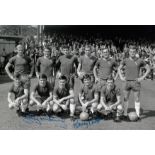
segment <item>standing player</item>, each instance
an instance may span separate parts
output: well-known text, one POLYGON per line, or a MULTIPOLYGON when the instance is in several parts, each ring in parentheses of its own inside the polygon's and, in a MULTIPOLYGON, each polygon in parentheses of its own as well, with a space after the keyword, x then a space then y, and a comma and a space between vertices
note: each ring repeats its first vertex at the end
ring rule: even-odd
POLYGON ((57 62, 57 68, 60 69, 60 75, 62 75, 66 76, 68 81, 70 85, 70 87, 74 88, 74 84, 75 70, 75 66, 79 65, 78 64, 78 60, 76 56, 72 56, 70 53, 69 48, 68 50, 68 46, 64 46, 63 49, 63 51, 64 55, 59 57, 58 61, 57 62))
POLYGON ((95 114, 94 113, 97 109, 97 108, 99 97, 98 91, 96 87, 95 88, 95 84, 94 86, 91 81, 91 76, 89 74, 85 74, 83 78, 83 80, 84 84, 80 90, 79 95, 79 101, 82 107, 82 111, 86 111, 90 112, 87 110, 90 110, 91 114, 95 114))
POLYGON ((70 112, 70 116, 72 120, 73 119, 75 118, 74 114, 75 112, 75 108, 76 106, 74 100, 74 92, 72 88, 67 82, 67 78, 65 76, 61 76, 59 77, 58 86, 54 89, 53 96, 53 100, 54 104, 53 107, 53 111, 56 113, 61 112, 61 110, 67 111, 69 105, 70 112))
POLYGON ((30 58, 24 55, 24 50, 22 45, 18 45, 17 48, 17 55, 11 58, 7 64, 5 68, 6 71, 9 77, 13 80, 14 80, 14 74, 18 73, 21 74, 21 78, 23 82, 28 84, 30 87, 30 78, 32 77, 34 70, 34 66, 30 58), (11 73, 10 68, 13 67, 14 69, 14 73, 11 73))
POLYGON ((47 80, 47 76, 45 74, 41 74, 39 77, 39 81, 37 85, 36 84, 31 94, 31 99, 30 104, 31 106, 35 104, 37 105, 37 109, 38 111, 46 109, 46 112, 49 112, 52 108, 53 104, 52 99, 53 98, 52 94, 53 88, 49 82, 47 80))
POLYGON ((43 52, 44 56, 39 58, 37 61, 36 68, 36 75, 39 79, 39 75, 41 74, 45 74, 47 77, 47 81, 48 81, 52 84, 54 85, 55 81, 55 74, 54 76, 55 72, 54 74, 55 61, 51 56, 51 54, 50 49, 46 48, 45 48, 43 52))
MULTIPOLYGON (((112 75, 116 69, 117 65, 116 61, 114 59, 110 58, 109 52, 108 48, 104 47, 103 46, 101 53, 101 59, 96 62, 94 69, 95 82, 97 83, 99 84, 97 84, 100 89, 105 85, 107 78, 108 77, 110 76, 108 75, 112 75)), ((117 73, 116 76, 114 77, 115 81, 117 77, 117 73)))
POLYGON ((91 48, 88 46, 86 46, 85 49, 85 55, 81 56, 79 59, 79 63, 77 71, 78 75, 80 78, 81 80, 85 74, 89 74, 91 77, 91 81, 94 82, 94 78, 93 71, 94 66, 97 60, 97 58, 93 56, 91 56, 91 48))
POLYGON ((142 59, 138 58, 136 58, 136 46, 134 45, 130 45, 129 48, 129 58, 128 58, 121 62, 121 63, 118 69, 119 75, 121 80, 125 82, 124 85, 124 119, 127 120, 128 120, 128 112, 127 114, 128 109, 128 105, 130 93, 132 91, 134 92, 135 104, 135 108, 137 115, 140 121, 140 92, 141 84, 140 82, 145 79, 145 78, 148 74, 150 70, 149 64, 148 66, 142 59), (146 72, 140 78, 139 75, 141 67, 145 67, 146 68, 146 72), (123 68, 124 66, 125 68, 125 76, 123 76, 121 71, 123 68))
POLYGON ((14 80, 13 84, 10 89, 8 93, 8 97, 9 107, 10 109, 17 108, 18 108, 17 112, 20 112, 17 114, 20 114, 21 111, 21 114, 25 113, 28 106, 28 93, 29 95, 28 85, 24 85, 21 80, 21 75, 18 73, 16 73, 13 78, 14 80), (14 96, 13 100, 12 97, 10 96, 14 95, 14 96))
POLYGON ((116 87, 115 82, 114 84, 114 79, 110 75, 107 79, 106 85, 103 88, 102 86, 101 94, 101 98, 100 103, 97 108, 99 112, 102 111, 105 115, 109 116, 107 115, 114 112, 116 112, 116 117, 115 117, 114 121, 119 122, 121 121, 120 116, 122 115, 123 109, 123 108, 121 104, 121 96, 120 89, 116 87))

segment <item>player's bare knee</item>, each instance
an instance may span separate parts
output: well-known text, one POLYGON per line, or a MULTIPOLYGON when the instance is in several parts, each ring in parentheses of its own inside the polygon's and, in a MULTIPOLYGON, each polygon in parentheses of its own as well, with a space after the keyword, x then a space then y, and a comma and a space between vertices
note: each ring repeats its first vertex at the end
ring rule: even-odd
POLYGON ((117 111, 120 113, 124 112, 123 111, 123 106, 121 104, 117 106, 117 111))
POLYGON ((30 100, 29 105, 32 106, 35 104, 34 101, 30 100))
POLYGON ((9 103, 8 105, 9 109, 13 109, 14 108, 14 104, 13 103, 9 103))
POLYGON ((56 104, 54 104, 53 107, 53 112, 57 112, 59 108, 60 107, 56 104))
POLYGON ((96 108, 97 110, 98 104, 97 102, 96 102, 92 104, 92 108, 96 108))
POLYGON ((121 111, 122 109, 123 111, 123 109, 122 105, 118 105, 117 108, 117 109, 121 111))

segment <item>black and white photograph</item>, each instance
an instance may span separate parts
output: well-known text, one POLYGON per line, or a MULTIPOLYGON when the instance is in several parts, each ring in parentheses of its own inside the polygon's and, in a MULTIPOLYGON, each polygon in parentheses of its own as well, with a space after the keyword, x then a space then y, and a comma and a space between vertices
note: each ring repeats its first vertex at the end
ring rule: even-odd
POLYGON ((12 0, 1 1, 0 17, 0 138, 0 154, 10 154, 23 155, 32 154, 42 155, 47 154, 66 155, 79 155, 83 154, 96 155, 104 154, 113 155, 130 155, 135 154, 139 155, 154 154, 155 124, 155 38, 154 5, 154 1, 122 0, 42 0, 12 0))
POLYGON ((7 130, 155 130, 155 108, 154 104, 155 98, 155 25, 0 25, 0 129, 7 130))

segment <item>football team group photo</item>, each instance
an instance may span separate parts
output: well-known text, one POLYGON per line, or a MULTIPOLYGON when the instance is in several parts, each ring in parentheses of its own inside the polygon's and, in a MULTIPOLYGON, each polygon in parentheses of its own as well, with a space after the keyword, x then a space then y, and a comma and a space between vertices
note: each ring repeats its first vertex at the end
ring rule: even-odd
POLYGON ((66 129, 116 130, 151 130, 155 129, 154 120, 155 122, 155 84, 154 80, 155 76, 155 26, 117 25, 71 25, 1 25, 0 28, 0 129, 42 129, 47 130, 66 129))

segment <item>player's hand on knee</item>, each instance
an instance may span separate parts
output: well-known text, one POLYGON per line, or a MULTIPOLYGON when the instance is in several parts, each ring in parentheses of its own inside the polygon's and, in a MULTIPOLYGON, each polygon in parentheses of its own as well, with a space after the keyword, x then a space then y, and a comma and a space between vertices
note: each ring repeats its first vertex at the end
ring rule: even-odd
POLYGON ((61 106, 63 110, 67 110, 67 105, 61 105, 61 106))
POLYGON ((42 105, 39 103, 37 103, 37 107, 38 109, 42 109, 42 105))
POLYGON ((15 104, 19 104, 20 101, 18 97, 15 101, 15 104))
POLYGON ((109 107, 110 111, 117 106, 113 105, 110 105, 109 107))
POLYGON ((44 110, 47 106, 47 102, 43 102, 42 104, 42 108, 44 108, 44 110))
POLYGON ((110 109, 107 105, 105 108, 106 111, 110 111, 110 109))
POLYGON ((60 99, 58 100, 58 104, 60 104, 65 100, 60 99))
POLYGON ((102 105, 100 104, 97 105, 97 109, 99 112, 102 108, 102 105))

